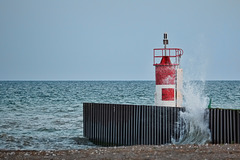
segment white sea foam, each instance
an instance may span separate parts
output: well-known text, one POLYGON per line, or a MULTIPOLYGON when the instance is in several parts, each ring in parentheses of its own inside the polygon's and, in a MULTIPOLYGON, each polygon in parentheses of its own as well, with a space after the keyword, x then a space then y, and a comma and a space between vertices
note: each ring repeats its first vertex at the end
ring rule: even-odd
POLYGON ((180 118, 179 122, 180 132, 181 132, 179 141, 173 143, 180 144, 203 144, 209 141, 210 139, 210 132, 208 126, 208 121, 207 116, 205 116, 207 111, 206 109, 208 105, 209 99, 204 93, 204 87, 205 83, 202 81, 188 81, 184 83, 183 90, 184 102, 183 106, 185 106, 186 110, 185 112, 180 113, 180 118), (183 125, 180 124, 185 124, 183 125))
POLYGON ((182 92, 183 94, 183 105, 187 111, 180 113, 180 123, 186 124, 182 126, 179 125, 181 132, 179 141, 174 143, 187 144, 203 144, 210 141, 211 136, 209 128, 209 123, 207 113, 207 108, 209 103, 209 99, 204 91, 205 87, 205 79, 207 72, 207 67, 209 63, 209 59, 205 57, 209 56, 209 52, 208 45, 204 43, 205 42, 205 38, 202 34, 199 38, 199 42, 193 47, 196 49, 189 51, 191 52, 185 60, 184 65, 184 83, 182 92), (192 81, 193 79, 197 79, 201 81, 192 81))

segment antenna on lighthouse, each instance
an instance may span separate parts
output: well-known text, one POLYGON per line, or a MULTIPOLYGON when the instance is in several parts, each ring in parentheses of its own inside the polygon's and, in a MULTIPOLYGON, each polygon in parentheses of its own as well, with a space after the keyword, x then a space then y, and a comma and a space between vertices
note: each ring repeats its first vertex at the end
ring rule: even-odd
POLYGON ((164 36, 163 42, 165 51, 165 57, 166 55, 166 47, 168 44, 167 33, 165 31, 164 36))

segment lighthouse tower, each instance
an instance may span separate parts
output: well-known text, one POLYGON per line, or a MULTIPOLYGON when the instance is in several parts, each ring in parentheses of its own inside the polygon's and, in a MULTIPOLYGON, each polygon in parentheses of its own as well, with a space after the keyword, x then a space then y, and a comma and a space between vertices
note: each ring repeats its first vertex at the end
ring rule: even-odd
POLYGON ((179 48, 167 48, 168 43, 167 34, 168 33, 164 33, 164 38, 163 40, 164 48, 157 48, 153 49, 153 64, 155 67, 156 88, 155 97, 155 105, 159 106, 174 107, 181 107, 182 105, 182 96, 181 92, 182 88, 182 82, 183 72, 181 68, 180 70, 180 59, 183 54, 183 50, 179 48))

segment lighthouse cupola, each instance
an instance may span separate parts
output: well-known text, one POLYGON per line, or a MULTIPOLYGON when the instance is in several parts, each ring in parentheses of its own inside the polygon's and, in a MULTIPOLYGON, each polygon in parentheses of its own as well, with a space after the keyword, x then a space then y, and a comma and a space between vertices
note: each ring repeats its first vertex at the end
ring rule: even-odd
POLYGON ((177 107, 181 107, 182 103, 182 96, 181 92, 182 88, 182 75, 183 71, 180 67, 180 59, 183 54, 183 50, 179 48, 167 48, 168 42, 169 42, 167 38, 167 33, 164 33, 164 38, 163 40, 164 48, 157 48, 153 49, 153 64, 155 67, 156 93, 155 91, 155 105, 160 106, 177 107))

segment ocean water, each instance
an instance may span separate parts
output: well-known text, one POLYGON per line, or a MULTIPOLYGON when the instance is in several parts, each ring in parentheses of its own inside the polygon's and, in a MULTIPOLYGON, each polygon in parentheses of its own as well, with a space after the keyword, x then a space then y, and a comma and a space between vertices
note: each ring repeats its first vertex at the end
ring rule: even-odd
MULTIPOLYGON (((86 140, 83 136, 83 102, 130 104, 154 105, 155 81, 0 81, 0 149, 41 150, 52 150, 77 149, 95 147, 92 143, 86 140)), ((201 91, 199 97, 207 97, 207 102, 211 97, 212 101, 212 107, 221 108, 233 108, 240 109, 240 81, 212 81, 200 82, 196 81, 189 85, 194 86, 195 92, 201 91)), ((185 97, 186 101, 192 100, 195 108, 196 103, 204 108, 208 104, 204 104, 196 99, 185 97)), ((191 92, 184 93, 195 95, 191 92)), ((185 105, 193 104, 186 102, 185 105)))

